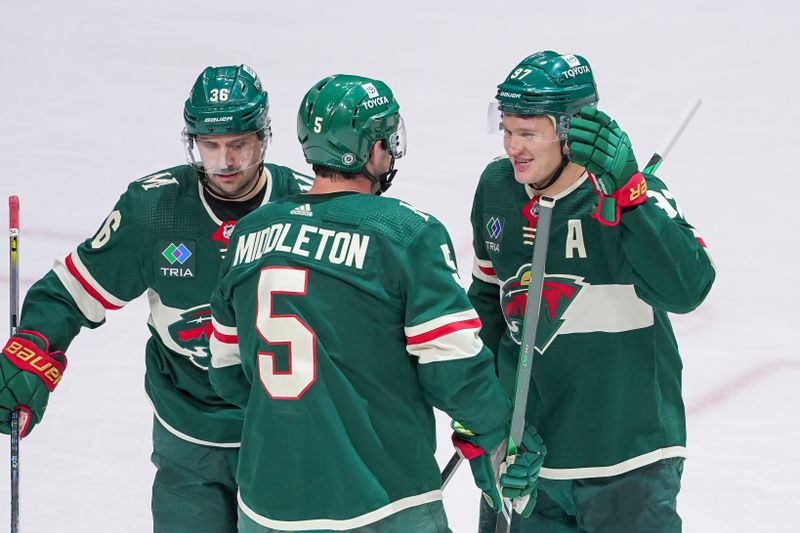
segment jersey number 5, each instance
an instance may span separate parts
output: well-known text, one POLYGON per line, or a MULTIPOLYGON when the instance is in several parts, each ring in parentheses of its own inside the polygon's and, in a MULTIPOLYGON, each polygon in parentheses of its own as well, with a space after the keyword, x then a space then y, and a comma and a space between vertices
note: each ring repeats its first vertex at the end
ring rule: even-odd
POLYGON ((288 369, 280 371, 276 369, 275 354, 270 352, 258 352, 258 370, 261 382, 271 398, 281 400, 295 400, 300 398, 316 380, 316 334, 296 315, 278 315, 274 313, 273 299, 277 295, 290 295, 305 296, 307 292, 308 270, 288 267, 265 267, 261 272, 258 287, 258 296, 256 326, 260 335, 269 345, 288 345, 288 369))

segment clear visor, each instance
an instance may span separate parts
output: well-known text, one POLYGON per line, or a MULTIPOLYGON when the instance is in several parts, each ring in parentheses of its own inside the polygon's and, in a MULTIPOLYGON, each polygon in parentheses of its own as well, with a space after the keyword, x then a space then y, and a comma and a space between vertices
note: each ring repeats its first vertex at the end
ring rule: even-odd
POLYGON ((399 159, 405 155, 407 150, 407 139, 405 126, 402 117, 399 117, 398 126, 394 133, 389 136, 388 143, 388 150, 395 159, 399 159))
POLYGON ((192 135, 183 130, 182 137, 188 163, 197 169, 208 174, 219 175, 236 174, 262 164, 271 136, 271 131, 269 124, 260 130, 239 134, 217 135, 192 135))
POLYGON ((517 117, 521 118, 537 116, 544 116, 550 119, 550 125, 541 121, 535 124, 503 124, 504 114, 497 100, 493 100, 488 104, 487 121, 487 132, 491 134, 501 134, 505 136, 519 135, 528 141, 547 143, 559 142, 566 140, 569 123, 569 116, 563 114, 559 115, 543 110, 539 113, 535 110, 526 109, 524 113, 516 114, 510 113, 510 117, 517 117))

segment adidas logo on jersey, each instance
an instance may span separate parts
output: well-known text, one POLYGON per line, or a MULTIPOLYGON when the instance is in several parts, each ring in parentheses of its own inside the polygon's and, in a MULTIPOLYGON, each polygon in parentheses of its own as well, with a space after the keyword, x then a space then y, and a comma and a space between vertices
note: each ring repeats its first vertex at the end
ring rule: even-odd
POLYGON ((291 210, 290 213, 294 215, 309 216, 307 217, 313 216, 313 212, 311 210, 310 204, 303 204, 291 210))

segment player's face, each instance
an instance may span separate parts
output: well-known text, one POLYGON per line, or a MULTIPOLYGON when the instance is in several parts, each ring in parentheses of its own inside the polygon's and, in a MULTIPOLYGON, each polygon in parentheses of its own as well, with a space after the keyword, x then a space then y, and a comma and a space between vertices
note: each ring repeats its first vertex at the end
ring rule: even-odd
POLYGON ((504 148, 512 163, 516 181, 525 184, 540 184, 551 176, 562 161, 561 144, 557 136, 552 120, 546 116, 533 116, 505 115, 502 119, 502 124, 504 136, 504 148))
POLYGON ((243 134, 229 135, 200 135, 195 138, 196 146, 202 161, 208 184, 216 193, 226 197, 237 197, 249 191, 257 179, 263 154, 263 144, 256 132, 243 134))

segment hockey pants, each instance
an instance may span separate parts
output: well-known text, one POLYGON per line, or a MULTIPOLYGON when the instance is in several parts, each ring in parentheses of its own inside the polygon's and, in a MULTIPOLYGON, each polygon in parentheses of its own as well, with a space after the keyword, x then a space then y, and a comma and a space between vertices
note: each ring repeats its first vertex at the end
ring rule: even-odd
POLYGON ((151 459, 157 470, 152 490, 153 533, 237 533, 237 511, 235 474, 239 448, 222 448, 199 445, 182 440, 167 431, 158 421, 154 419, 153 434, 153 451, 151 459))
MULTIPOLYGON (((532 516, 526 520, 515 514, 511 533, 679 533, 683 525, 676 509, 676 498, 679 491, 684 458, 670 458, 612 477, 566 480, 539 479, 538 499, 532 516)), ((479 533, 494 533, 496 513, 481 499, 479 533)))

